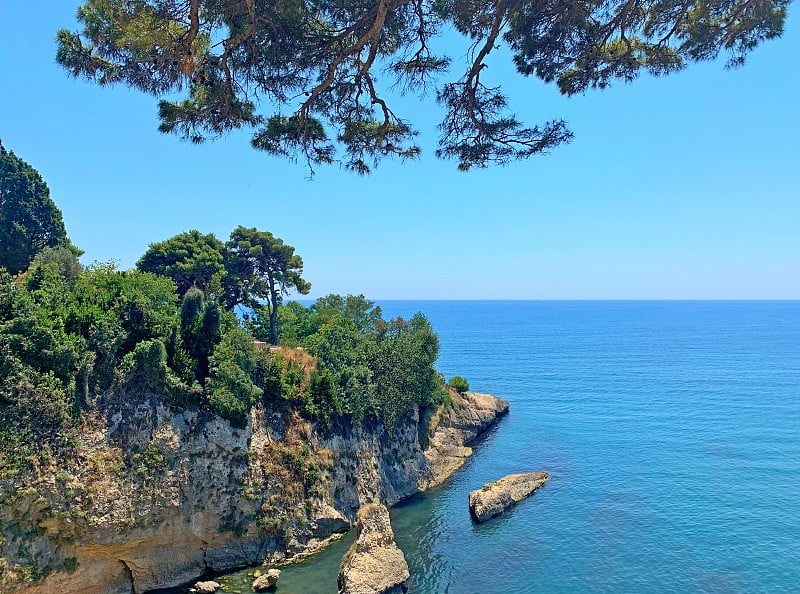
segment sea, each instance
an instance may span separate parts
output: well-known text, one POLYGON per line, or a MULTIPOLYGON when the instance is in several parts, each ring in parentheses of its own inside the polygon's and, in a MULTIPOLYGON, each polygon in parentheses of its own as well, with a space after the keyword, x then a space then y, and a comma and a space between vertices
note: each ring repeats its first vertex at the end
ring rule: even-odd
MULTIPOLYGON (((386 318, 424 312, 440 337, 439 370, 447 376, 464 375, 474 391, 491 393, 510 401, 510 414, 477 443, 473 457, 442 486, 398 505, 391 513, 396 540, 411 567, 410 594, 656 593, 755 593, 800 592, 800 302, 578 301, 380 301, 386 318), (548 484, 506 514, 480 525, 472 523, 467 504, 468 492, 510 473, 541 470, 551 473, 548 484)), ((305 563, 284 568, 277 591, 282 594, 335 594, 339 561, 352 540, 351 534, 305 563)), ((251 569, 220 578, 231 592, 250 592, 251 569)))

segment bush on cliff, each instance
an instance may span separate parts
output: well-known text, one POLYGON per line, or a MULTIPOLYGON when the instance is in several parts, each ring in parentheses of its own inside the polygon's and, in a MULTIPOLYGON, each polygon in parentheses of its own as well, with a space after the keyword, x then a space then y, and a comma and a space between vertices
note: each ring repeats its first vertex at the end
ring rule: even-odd
POLYGON ((210 374, 205 387, 205 392, 210 405, 214 412, 227 419, 234 425, 241 427, 246 424, 248 411, 258 400, 262 394, 262 389, 253 383, 253 372, 256 366, 256 359, 252 336, 242 329, 234 328, 227 332, 216 346, 210 360, 210 374))
POLYGON ((460 376, 453 376, 448 383, 448 385, 459 393, 462 394, 469 391, 470 387, 468 381, 464 377, 460 376))

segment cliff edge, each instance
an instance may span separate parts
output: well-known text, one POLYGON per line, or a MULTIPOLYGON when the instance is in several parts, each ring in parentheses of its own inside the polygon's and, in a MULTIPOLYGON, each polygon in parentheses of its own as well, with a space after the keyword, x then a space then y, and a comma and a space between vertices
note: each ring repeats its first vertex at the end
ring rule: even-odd
POLYGON ((508 403, 489 395, 451 392, 449 402, 423 422, 416 412, 399 422, 391 433, 379 422, 354 428, 343 423, 324 430, 289 409, 266 410, 260 405, 252 409, 245 427, 239 429, 209 412, 193 408, 175 413, 158 394, 115 392, 84 417, 74 458, 65 464, 39 465, 30 473, 0 480, 0 518, 4 540, 0 540, 0 590, 7 592, 82 594, 136 594, 186 583, 207 572, 221 572, 266 561, 281 561, 319 546, 332 534, 350 529, 358 509, 369 503, 391 504, 442 482, 472 454, 469 444, 508 411, 508 403))

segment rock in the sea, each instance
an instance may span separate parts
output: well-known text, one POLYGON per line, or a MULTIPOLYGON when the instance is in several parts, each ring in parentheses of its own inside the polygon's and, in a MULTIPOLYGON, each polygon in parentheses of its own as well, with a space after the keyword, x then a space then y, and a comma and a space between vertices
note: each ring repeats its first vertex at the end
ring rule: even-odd
POLYGON ((410 576, 408 566, 402 552, 396 545, 387 508, 383 504, 371 503, 359 509, 356 521, 357 538, 355 542, 344 557, 338 579, 339 594, 380 594, 400 592, 406 590, 403 586, 410 576))
POLYGON ((501 514, 510 507, 529 496, 535 491, 546 483, 549 478, 549 474, 545 472, 531 472, 529 473, 511 474, 497 481, 485 484, 483 488, 470 492, 469 497, 469 505, 471 514, 478 523, 501 514))
POLYGON ((194 591, 199 594, 212 594, 216 592, 222 585, 214 581, 203 581, 201 582, 196 582, 194 586, 194 591))
POLYGON ((277 569, 268 569, 266 573, 256 578, 252 584, 252 589, 256 592, 266 592, 275 589, 281 572, 277 569))

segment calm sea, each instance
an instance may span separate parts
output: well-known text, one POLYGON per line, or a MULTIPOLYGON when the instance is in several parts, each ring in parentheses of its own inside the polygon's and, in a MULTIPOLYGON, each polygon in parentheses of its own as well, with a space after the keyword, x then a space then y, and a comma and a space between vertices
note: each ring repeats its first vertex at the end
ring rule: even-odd
MULTIPOLYGON (((381 302, 386 316, 426 313, 441 338, 440 370, 448 377, 457 374, 467 377, 473 390, 495 394, 511 401, 511 413, 480 443, 472 460, 444 486, 393 509, 393 527, 412 571, 412 594, 506 594, 544 592, 704 592, 713 593, 800 592, 800 302, 381 302), (467 507, 467 492, 508 473, 544 469, 552 474, 548 485, 506 515, 479 526, 472 523, 467 507)), ((349 542, 345 540, 306 564, 285 569, 278 590, 286 594, 334 594, 339 561, 349 542)), ((231 588, 249 592, 249 581, 242 573, 230 577, 231 588)))

